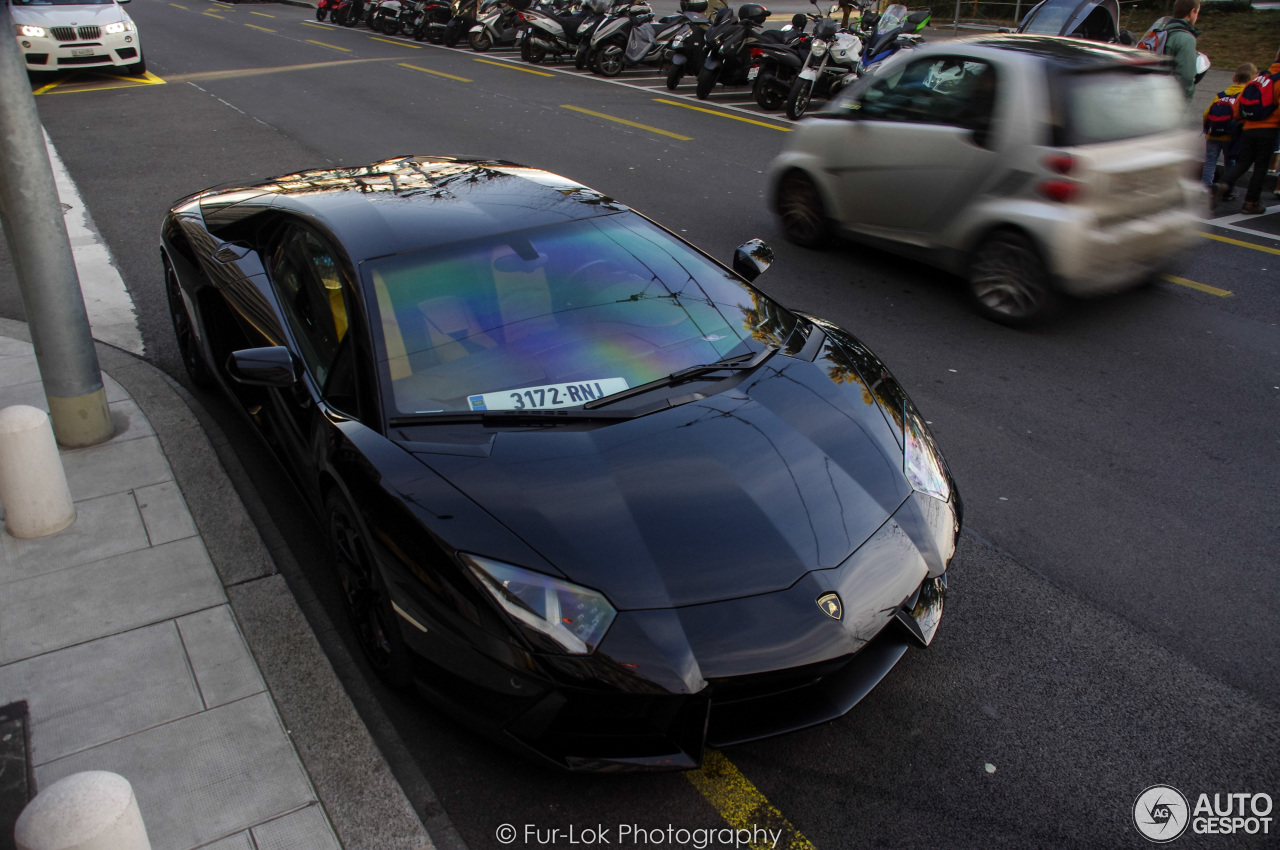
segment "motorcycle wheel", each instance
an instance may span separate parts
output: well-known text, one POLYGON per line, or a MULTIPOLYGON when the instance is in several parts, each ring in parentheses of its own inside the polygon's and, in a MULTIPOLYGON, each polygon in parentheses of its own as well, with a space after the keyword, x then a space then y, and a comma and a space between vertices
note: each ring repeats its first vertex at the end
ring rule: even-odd
POLYGON ((444 45, 451 48, 457 46, 461 39, 462 31, 461 26, 455 25, 451 23, 444 31, 443 40, 444 45))
POLYGON ((395 36, 399 34, 401 26, 400 21, 394 18, 388 18, 384 20, 382 30, 385 35, 390 36, 395 36))
POLYGON ((574 63, 575 69, 581 71, 587 69, 588 63, 588 52, 586 48, 582 48, 576 51, 574 63))
POLYGON ((326 17, 327 13, 327 8, 317 8, 316 13, 316 17, 317 21, 324 21, 326 17))
POLYGON ((775 199, 774 208, 786 239, 794 244, 808 248, 818 248, 826 241, 829 231, 826 213, 818 187, 808 175, 798 170, 793 170, 784 176, 778 187, 775 199))
POLYGON ((539 64, 543 62, 547 55, 546 48, 541 44, 530 38, 525 38, 521 44, 521 57, 524 62, 532 64, 539 64))
POLYGON ((673 65, 669 69, 666 80, 666 86, 668 90, 675 91, 684 75, 684 69, 683 65, 673 65))
POLYGON ((753 85, 753 97, 762 110, 775 111, 786 105, 787 95, 782 92, 779 87, 765 81, 762 73, 755 81, 753 85))
POLYGON ((331 22, 336 25, 341 26, 345 24, 345 16, 336 10, 330 17, 331 22))
POLYGON ((604 47, 598 54, 597 67, 602 75, 606 77, 616 77, 623 71, 623 49, 615 43, 604 47))
POLYGON ((441 28, 428 25, 425 28, 425 39, 430 43, 438 45, 444 43, 444 32, 441 28))
POLYGON ((712 69, 704 68, 698 74, 696 89, 696 97, 701 100, 706 100, 718 81, 719 75, 719 68, 712 69))
POLYGON ((487 30, 482 30, 480 33, 468 33, 468 41, 471 48, 476 52, 487 52, 493 45, 493 41, 492 37, 487 30))
POLYGON ((810 102, 815 81, 798 79, 793 84, 786 101, 786 116, 792 120, 799 120, 807 109, 810 102))

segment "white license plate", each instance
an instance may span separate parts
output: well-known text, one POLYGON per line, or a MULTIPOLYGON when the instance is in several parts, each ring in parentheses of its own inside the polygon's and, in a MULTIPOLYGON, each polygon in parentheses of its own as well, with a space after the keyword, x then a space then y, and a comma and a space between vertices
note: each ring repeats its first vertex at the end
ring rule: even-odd
POLYGON ((551 409, 576 405, 628 389, 628 383, 623 377, 537 386, 469 396, 468 403, 471 411, 545 409, 551 409))
POLYGON ((759 66, 753 66, 749 71, 747 77, 748 81, 752 81, 756 79, 759 73, 759 66))
POLYGON ((810 68, 805 68, 799 73, 799 78, 805 80, 814 80, 817 74, 816 69, 810 68))
POLYGON ((93 56, 95 52, 93 48, 72 48, 71 53, 72 57, 93 56))

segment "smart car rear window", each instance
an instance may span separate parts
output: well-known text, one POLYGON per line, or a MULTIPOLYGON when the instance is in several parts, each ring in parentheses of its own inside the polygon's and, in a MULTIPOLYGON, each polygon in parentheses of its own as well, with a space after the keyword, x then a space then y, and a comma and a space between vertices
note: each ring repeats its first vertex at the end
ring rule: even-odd
POLYGON ((1054 89, 1054 145, 1071 146, 1103 143, 1159 134, 1175 130, 1183 124, 1186 112, 1184 99, 1173 77, 1163 73, 1116 69, 1104 71, 1060 75, 1056 78, 1054 89))

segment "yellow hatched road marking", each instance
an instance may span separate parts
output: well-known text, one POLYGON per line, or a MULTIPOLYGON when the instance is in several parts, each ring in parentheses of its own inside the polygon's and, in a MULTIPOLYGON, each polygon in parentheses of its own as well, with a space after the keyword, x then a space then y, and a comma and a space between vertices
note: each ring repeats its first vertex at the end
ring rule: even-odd
POLYGON ((401 67, 403 67, 463 82, 472 82, 471 79, 465 78, 442 72, 420 67, 415 65, 404 63, 396 63, 401 67))
POLYGON ((265 27, 260 26, 251 24, 245 24, 246 27, 254 28, 254 29, 270 33, 275 33, 276 30, 265 27))
POLYGON ((565 104, 560 106, 563 108, 600 118, 666 136, 683 141, 688 141, 692 138, 654 127, 579 107, 565 104))
POLYGON ((505 68, 545 77, 553 77, 555 74, 524 68, 509 63, 477 58, 474 61, 505 68))
POLYGON ((370 36, 369 39, 377 41, 417 49, 422 49, 423 45, 412 44, 401 41, 382 38, 375 36, 370 36))
POLYGON ((325 43, 318 41, 307 39, 306 42, 312 44, 329 48, 345 52, 351 52, 350 49, 325 43))
POLYGON ((255 11, 251 11, 250 14, 260 16, 271 18, 274 18, 275 16, 267 13, 263 13, 255 11))
POLYGON ((1220 297, 1232 296, 1232 292, 1176 276, 1165 274, 1162 279, 1170 282, 1220 297))
POLYGON ((84 79, 78 76, 53 82, 33 91, 33 95, 78 93, 140 87, 165 84, 165 80, 150 72, 146 72, 138 77, 122 78, 106 74, 92 74, 107 84, 84 79))
POLYGON ((707 749, 704 753, 702 768, 684 774, 732 828, 753 833, 750 845, 755 850, 815 850, 814 845, 787 820, 741 772, 719 750, 707 749), (781 833, 776 844, 771 841, 776 831, 781 833), (768 831, 770 835, 757 834, 768 831))
POLYGON ((1251 249, 1276 255, 1280 255, 1280 249, 1273 248, 1252 243, 1240 240, 1209 233, 1200 232, 1198 235, 1213 240, 1241 247, 1245 247, 1251 249))
POLYGON ((780 126, 733 115, 715 110, 663 98, 655 98, 656 102, 680 107, 738 121, 785 132, 791 132, 791 128, 780 126))

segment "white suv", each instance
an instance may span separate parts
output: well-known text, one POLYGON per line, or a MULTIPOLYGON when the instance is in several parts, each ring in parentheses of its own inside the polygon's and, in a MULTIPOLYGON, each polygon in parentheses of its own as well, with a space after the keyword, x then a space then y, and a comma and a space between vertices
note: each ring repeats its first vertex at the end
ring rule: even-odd
POLYGON ((16 25, 16 36, 29 72, 49 72, 79 68, 121 67, 129 75, 142 75, 147 70, 135 24, 120 4, 128 0, 10 0, 12 16, 16 25))
POLYGON ((816 248, 838 233, 914 257, 966 277, 978 311, 997 321, 1013 325, 1033 323, 1051 314, 1060 294, 1095 295, 1133 286, 1159 273, 1195 238, 1195 213, 1204 203, 1204 191, 1193 178, 1193 163, 1202 158, 1197 130, 1186 122, 1186 108, 1176 84, 1151 53, 1074 39, 1020 35, 1000 35, 935 43, 892 56, 874 76, 862 78, 790 135, 769 173, 773 206, 789 241, 816 248))

